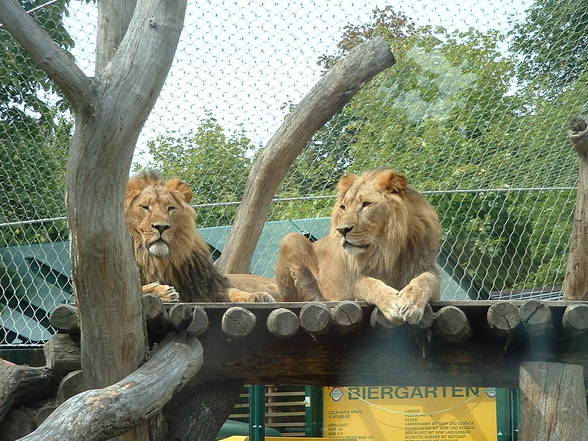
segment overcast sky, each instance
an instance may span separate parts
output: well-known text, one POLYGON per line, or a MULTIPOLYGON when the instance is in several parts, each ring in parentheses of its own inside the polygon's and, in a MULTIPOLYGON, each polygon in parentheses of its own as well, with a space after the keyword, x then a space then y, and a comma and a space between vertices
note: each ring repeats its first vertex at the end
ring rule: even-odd
MULTIPOLYGON (((144 148, 147 141, 157 136, 174 132, 184 135, 196 127, 208 110, 227 128, 233 131, 241 129, 257 144, 264 145, 280 124, 285 114, 284 103, 297 103, 321 76, 317 61, 320 55, 335 52, 344 27, 347 23, 360 24, 368 22, 374 8, 393 4, 420 25, 442 26, 450 30, 465 30, 471 27, 481 30, 497 29, 506 30, 510 28, 509 17, 521 17, 531 1, 493 0, 453 0, 442 2, 427 0, 403 0, 394 2, 373 0, 250 0, 198 1, 190 0, 184 27, 175 60, 163 90, 140 138, 135 161, 145 161, 144 148)), ((96 6, 73 0, 66 25, 77 44, 73 52, 83 71, 92 76, 96 32, 96 6)))

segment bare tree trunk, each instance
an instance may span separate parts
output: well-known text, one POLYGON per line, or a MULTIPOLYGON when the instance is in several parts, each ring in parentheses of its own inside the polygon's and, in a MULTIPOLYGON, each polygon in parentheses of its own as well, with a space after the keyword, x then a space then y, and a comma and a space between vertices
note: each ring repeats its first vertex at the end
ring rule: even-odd
POLYGON ((164 418, 171 422, 165 437, 165 441, 208 441, 214 440, 223 424, 230 414, 232 409, 238 400, 244 384, 238 381, 224 381, 222 382, 213 382, 196 385, 189 384, 174 396, 163 409, 164 418))
POLYGON ((248 273, 252 255, 262 230, 271 201, 290 166, 315 133, 338 111, 368 82, 377 74, 394 64, 395 60, 386 42, 382 38, 377 37, 353 49, 346 57, 341 60, 318 82, 298 105, 287 116, 281 126, 271 139, 261 154, 250 172, 244 195, 234 224, 219 263, 220 268, 227 273, 248 273))
POLYGON ((124 222, 123 199, 135 144, 141 129, 159 94, 171 65, 183 24, 187 0, 146 0, 128 1, 103 0, 99 2, 100 28, 98 35, 97 76, 95 80, 88 79, 75 64, 26 13, 16 0, 1 0, 0 5, 0 20, 5 27, 64 92, 73 109, 76 123, 67 168, 66 200, 68 224, 70 232, 73 280, 75 285, 82 329, 81 354, 85 380, 89 388, 101 388, 114 383, 135 370, 144 358, 146 339, 141 310, 139 276, 133 256, 131 242, 124 222))
POLYGON ((572 132, 570 136, 570 140, 579 157, 579 176, 573 227, 563 289, 564 297, 571 300, 588 300, 588 126, 587 122, 581 119, 575 119, 572 123, 572 132))

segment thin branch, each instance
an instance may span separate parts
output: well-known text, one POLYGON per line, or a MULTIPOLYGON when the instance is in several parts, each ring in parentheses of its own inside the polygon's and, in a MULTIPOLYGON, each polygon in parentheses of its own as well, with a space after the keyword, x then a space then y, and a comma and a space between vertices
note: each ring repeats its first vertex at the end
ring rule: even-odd
POLYGON ((91 81, 74 62, 26 12, 16 0, 1 0, 0 5, 0 21, 5 29, 22 45, 32 58, 63 91, 73 109, 78 111, 89 104, 90 96, 91 81))
POLYGON ((394 64, 395 60, 386 42, 379 36, 352 49, 348 55, 339 61, 310 91, 304 98, 288 115, 281 126, 271 139, 250 172, 243 200, 240 207, 228 241, 224 249, 219 265, 222 270, 228 273, 248 273, 253 252, 260 235, 272 199, 290 166, 315 133, 337 112, 368 82, 377 74, 394 64))

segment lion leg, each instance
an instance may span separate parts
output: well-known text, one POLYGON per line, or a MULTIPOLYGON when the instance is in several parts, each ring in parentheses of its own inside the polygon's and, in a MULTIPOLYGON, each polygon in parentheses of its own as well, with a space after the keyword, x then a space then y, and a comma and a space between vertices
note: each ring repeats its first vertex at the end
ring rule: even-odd
POLYGON ((374 305, 379 309, 390 322, 402 325, 403 321, 398 304, 399 291, 389 286, 380 280, 370 277, 362 277, 354 284, 353 294, 355 299, 364 301, 374 305))
POLYGON ((323 299, 317 280, 318 268, 318 259, 310 241, 299 233, 290 233, 283 238, 280 244, 275 273, 279 291, 285 301, 311 301, 323 299))
POLYGON ((354 292, 356 298, 373 304, 377 306, 387 319, 393 323, 400 324, 405 322, 411 324, 416 324, 421 320, 427 303, 431 300, 439 298, 440 288, 440 281, 436 274, 432 272, 425 272, 411 280, 411 282, 400 291, 394 289, 378 279, 367 277, 360 279, 355 287, 354 292))
POLYGON ((154 282, 149 284, 142 286, 142 291, 144 295, 151 294, 157 295, 161 298, 163 302, 179 302, 179 293, 171 286, 167 285, 163 285, 158 282, 154 282))
POLYGON ((276 301, 272 295, 266 292, 261 291, 257 292, 248 292, 244 291, 234 288, 229 288, 227 292, 227 296, 231 302, 257 303, 262 302, 270 302, 272 303, 276 301))
POLYGON ((400 290, 398 301, 398 308, 403 320, 411 324, 416 324, 422 317, 426 305, 429 301, 439 299, 440 297, 440 279, 434 272, 424 272, 410 281, 409 284, 400 290))

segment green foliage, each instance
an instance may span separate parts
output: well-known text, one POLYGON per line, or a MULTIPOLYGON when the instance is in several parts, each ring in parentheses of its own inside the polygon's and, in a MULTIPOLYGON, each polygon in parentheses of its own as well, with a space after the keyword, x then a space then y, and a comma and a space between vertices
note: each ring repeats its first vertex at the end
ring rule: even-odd
MULTIPOLYGON (((295 165, 282 189, 283 195, 332 194, 336 180, 346 171, 359 172, 368 168, 391 166, 406 173, 414 186, 421 190, 565 186, 574 185, 577 177, 576 160, 564 136, 567 119, 587 102, 586 92, 574 83, 557 100, 545 98, 530 87, 515 82, 519 59, 504 50, 505 36, 495 31, 484 33, 473 30, 457 33, 440 28, 418 27, 407 17, 388 8, 375 11, 370 24, 346 27, 337 55, 322 57, 319 63, 327 68, 356 45, 378 34, 389 42, 398 61, 397 65, 374 79, 320 132, 295 165)), ((482 192, 430 195, 442 219, 444 230, 444 249, 451 259, 461 265, 469 276, 485 283, 487 289, 499 290, 561 284, 570 224, 564 213, 572 213, 573 206, 568 193, 482 192)), ((287 214, 327 215, 329 207, 322 201, 301 203, 302 210, 282 209, 287 214)))
MULTIPOLYGON (((193 132, 186 136, 176 136, 172 135, 160 137, 148 144, 148 150, 153 158, 149 166, 159 171, 166 177, 179 177, 189 184, 193 191, 193 204, 201 204, 238 201, 241 199, 252 162, 251 157, 258 148, 243 134, 228 134, 210 114, 193 132)), ((204 208, 199 209, 198 226, 231 225, 238 206, 233 205, 224 207, 204 208)))
POLYGON ((512 50, 524 58, 520 65, 519 74, 522 79, 540 82, 536 86, 540 93, 556 94, 566 89, 576 81, 586 70, 588 63, 588 0, 536 0, 527 12, 528 16, 525 21, 514 27, 512 50))
MULTIPOLYGON (((66 107, 60 92, 48 78, 41 68, 29 58, 24 49, 4 30, 0 29, 0 163, 0 223, 13 222, 60 216, 64 214, 64 177, 67 151, 73 123, 63 115, 66 107)), ((18 225, 0 228, 0 246, 56 240, 62 240, 66 235, 64 222, 43 224, 18 225)), ((62 17, 66 12, 67 0, 62 0, 33 12, 33 16, 41 26, 63 49, 67 50, 73 46, 73 42, 63 26, 62 17)), ((27 11, 46 2, 40 0, 20 0, 21 4, 27 11)))

